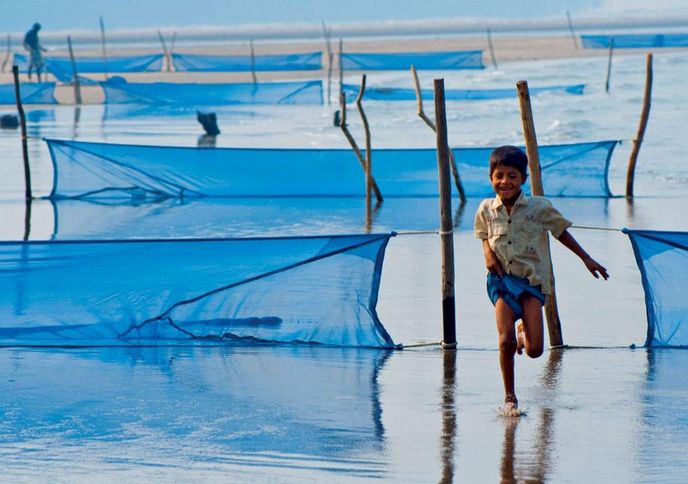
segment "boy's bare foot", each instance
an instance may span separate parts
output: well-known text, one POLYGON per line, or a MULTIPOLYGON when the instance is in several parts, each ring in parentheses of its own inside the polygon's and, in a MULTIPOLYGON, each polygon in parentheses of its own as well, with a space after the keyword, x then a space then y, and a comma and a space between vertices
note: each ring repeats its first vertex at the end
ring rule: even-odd
POLYGON ((517 342, 517 352, 519 355, 523 353, 523 350, 525 346, 525 335, 524 326, 523 322, 520 322, 517 326, 517 336, 516 334, 517 342))
POLYGON ((506 395, 504 402, 504 404, 500 406, 500 411, 501 415, 507 417, 513 417, 522 415, 518 407, 518 401, 515 394, 511 393, 506 395))

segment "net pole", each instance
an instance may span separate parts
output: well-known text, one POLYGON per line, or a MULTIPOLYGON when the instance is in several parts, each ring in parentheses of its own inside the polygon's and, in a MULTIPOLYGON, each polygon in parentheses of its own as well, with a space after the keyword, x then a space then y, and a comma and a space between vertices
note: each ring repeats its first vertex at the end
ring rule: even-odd
POLYGON ((498 69, 498 66, 495 54, 492 39, 491 30, 488 26, 487 31, 487 36, 488 46, 493 66, 496 69, 498 69))
POLYGON ((443 335, 442 348, 453 351, 457 346, 456 337, 454 276, 454 260, 453 227, 451 204, 451 190, 449 160, 449 152, 445 104, 444 79, 434 79, 435 122, 436 130, 436 139, 438 170, 440 217, 440 233, 442 268, 442 302, 443 324, 443 335))
POLYGON ((567 22, 574 46, 575 49, 578 49, 579 47, 576 35, 574 29, 572 20, 569 12, 567 9, 566 14, 567 22))
POLYGON ((7 46, 6 55, 3 61, 1 71, 5 73, 6 66, 8 62, 11 55, 11 36, 9 33, 7 36, 7 46))
POLYGON ((605 85, 605 92, 609 93, 610 87, 610 81, 612 68, 612 64, 614 45, 614 41, 613 36, 610 41, 608 57, 607 75, 605 85))
POLYGON ((253 39, 249 39, 250 48, 251 66, 252 78, 254 85, 256 85, 258 81, 257 80, 255 62, 255 53, 254 48, 253 39))
POLYGON ((102 16, 100 16, 99 19, 101 36, 102 54, 103 61, 104 65, 104 75, 106 81, 108 78, 107 55, 106 48, 106 37, 105 32, 104 21, 102 16))
POLYGON ((24 169, 25 185, 25 199, 29 201, 32 197, 31 174, 30 169, 28 149, 28 143, 26 123, 26 118, 22 103, 19 76, 19 69, 17 65, 13 65, 13 73, 15 90, 16 104, 20 120, 21 131, 22 151, 24 169))
POLYGON ((648 53, 646 57, 646 75, 643 105, 637 133, 632 146, 632 150, 630 155, 627 169, 626 186, 626 198, 632 198, 634 190, 634 179, 635 169, 640 148, 642 144, 648 121, 650 112, 653 77, 653 57, 652 53, 648 53))
POLYGON ((158 32, 158 37, 161 43, 166 64, 166 71, 169 72, 171 71, 171 61, 164 38, 161 31, 159 29, 158 32))
POLYGON ((340 97, 343 92, 343 41, 340 37, 339 41, 338 58, 339 81, 339 89, 340 97))
POLYGON ((82 99, 80 87, 80 81, 79 83, 77 68, 72 46, 71 36, 67 36, 68 49, 70 57, 73 73, 73 84, 74 90, 75 104, 79 105, 82 104, 82 99))
MULTIPOLYGON (((544 196, 540 166, 536 134, 535 130, 528 86, 526 81, 521 80, 517 82, 517 89, 520 105, 521 117, 530 173, 531 190, 534 196, 544 196)), ((555 283, 553 268, 550 256, 550 270, 551 294, 547 295, 545 305, 545 314, 547 322, 550 344, 551 347, 563 346, 563 339, 561 327, 561 322, 559 317, 556 298, 555 283)), ((548 239, 548 254, 549 252, 549 237, 548 239)))

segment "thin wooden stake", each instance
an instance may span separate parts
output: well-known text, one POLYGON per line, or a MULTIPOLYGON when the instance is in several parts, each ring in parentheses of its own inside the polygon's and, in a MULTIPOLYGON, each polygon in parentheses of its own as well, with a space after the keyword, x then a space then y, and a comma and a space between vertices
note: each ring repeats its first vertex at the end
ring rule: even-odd
POLYGON ((612 62, 614 46, 614 41, 613 36, 610 41, 608 59, 607 73, 605 85, 605 92, 609 92, 610 88, 610 80, 612 68, 612 62))
POLYGON ((634 187, 634 176, 637 159, 644 137, 650 112, 653 77, 653 55, 649 52, 646 57, 646 75, 643 105, 637 133, 633 143, 631 152, 628 164, 626 182, 626 197, 633 197, 634 187))
POLYGON ((13 65, 13 75, 14 79, 16 103, 20 121, 21 131, 22 151, 24 168, 25 184, 25 199, 31 199, 32 195, 31 176, 29 160, 27 139, 26 118, 22 103, 19 76, 19 69, 17 65, 13 65))
POLYGON ((488 45, 490 53, 492 63, 495 69, 498 69, 498 67, 494 51, 491 33, 491 30, 488 26, 487 31, 487 35, 488 45))
POLYGON ((107 56, 106 45, 106 37, 105 32, 104 21, 102 16, 99 17, 101 36, 102 51, 102 55, 104 66, 104 76, 107 81, 108 78, 107 56))
POLYGON ((365 154, 366 192, 366 207, 369 212, 371 209, 371 202, 372 180, 371 168, 372 160, 371 137, 369 124, 362 105, 362 99, 364 95, 366 86, 366 75, 363 74, 358 95, 355 102, 364 127, 365 143, 365 154))
POLYGON ((78 73, 75 59, 72 47, 71 36, 67 36, 68 49, 69 53, 73 72, 73 83, 75 100, 75 104, 79 105, 82 104, 82 99, 80 87, 80 82, 78 77, 78 73))
POLYGON ((258 82, 256 74, 255 59, 255 55, 253 41, 252 39, 249 39, 250 46, 251 66, 252 78, 254 85, 258 82))
POLYGON ((567 22, 575 49, 579 48, 577 37, 575 33, 571 17, 569 11, 566 11, 567 22))
MULTIPOLYGON (((355 140, 349 130, 347 125, 346 100, 346 94, 341 92, 340 97, 340 112, 341 110, 340 128, 349 142, 362 168, 366 171, 366 161, 361 152, 355 140)), ((383 201, 383 198, 375 180, 371 173, 371 178, 372 188, 375 194, 377 201, 379 202, 383 201)))
MULTIPOLYGON (((423 107, 423 100, 417 73, 414 65, 411 65, 410 69, 413 77, 417 101, 417 115, 436 133, 436 128, 433 122, 425 113, 423 107)), ((466 202, 466 196, 455 159, 453 150, 449 149, 449 158, 450 166, 455 185, 458 191, 461 202, 466 202)))
POLYGON ((447 139, 447 130, 444 89, 444 79, 434 79, 435 120, 439 186, 440 222, 440 235, 442 259, 442 302, 443 324, 443 336, 442 347, 448 349, 456 349, 455 293, 454 288, 454 260, 453 225, 451 203, 450 171, 449 166, 449 147, 447 139))
MULTIPOLYGON (((533 195, 538 196, 544 196, 540 166, 536 134, 535 130, 528 86, 526 81, 518 81, 517 85, 525 143, 530 173, 531 190, 533 195)), ((550 346, 555 347, 563 345, 563 339, 560 320, 557 307, 554 275, 550 257, 550 268, 551 294, 547 295, 545 306, 545 313, 548 327, 550 346)), ((548 240, 548 250, 549 248, 549 238, 548 240)))
POLYGON ((340 37, 339 42, 338 59, 339 81, 339 87, 340 97, 343 92, 343 41, 340 37))
POLYGON ((166 64, 166 71, 169 72, 171 71, 171 61, 164 38, 160 30, 158 30, 158 36, 161 43, 165 60, 166 64))
POLYGON ((3 61, 1 71, 5 73, 6 66, 9 61, 9 59, 11 55, 11 38, 10 34, 8 34, 7 39, 7 46, 6 55, 3 61))
POLYGON ((331 43, 331 31, 327 27, 324 21, 321 21, 323 32, 324 39, 326 50, 327 62, 328 66, 327 71, 327 104, 330 105, 331 103, 331 87, 332 65, 333 55, 331 43))

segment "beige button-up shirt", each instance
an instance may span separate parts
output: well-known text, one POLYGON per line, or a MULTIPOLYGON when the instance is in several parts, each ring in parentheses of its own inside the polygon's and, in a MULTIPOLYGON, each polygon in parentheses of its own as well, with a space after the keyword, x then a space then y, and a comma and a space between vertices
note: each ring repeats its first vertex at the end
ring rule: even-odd
POLYGON ((522 193, 514 204, 510 215, 499 197, 482 201, 476 214, 474 232, 477 238, 488 241, 491 248, 498 258, 505 272, 512 275, 525 278, 534 286, 540 285, 544 294, 551 294, 549 241, 547 235, 549 230, 557 239, 572 223, 553 207, 550 201, 542 197, 527 197, 522 193))

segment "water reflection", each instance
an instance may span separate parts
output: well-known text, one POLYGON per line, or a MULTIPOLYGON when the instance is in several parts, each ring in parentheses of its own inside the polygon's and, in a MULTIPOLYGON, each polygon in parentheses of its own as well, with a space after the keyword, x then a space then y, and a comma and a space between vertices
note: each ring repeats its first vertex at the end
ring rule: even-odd
POLYGON ((517 418, 510 417, 504 418, 504 437, 500 470, 502 483, 530 482, 535 483, 547 482, 551 466, 551 453, 555 443, 554 432, 554 424, 559 375, 562 360, 565 350, 550 350, 548 360, 545 366, 540 382, 541 387, 540 400, 542 404, 539 412, 536 433, 532 438, 526 440, 534 443, 534 448, 526 450, 518 449, 517 431, 522 418, 532 418, 532 416, 517 418))
POLYGON ((181 471, 197 466, 231 467, 233 471, 279 475, 282 470, 293 469, 317 475, 371 477, 379 478, 385 475, 384 446, 378 376, 390 354, 385 351, 298 347, 235 348, 223 347, 155 347, 151 348, 94 348, 75 350, 0 349, 0 409, 2 413, 0 465, 7 480, 50 459, 52 472, 59 476, 69 472, 72 465, 96 471, 114 460, 120 462, 120 469, 165 466, 181 471))

